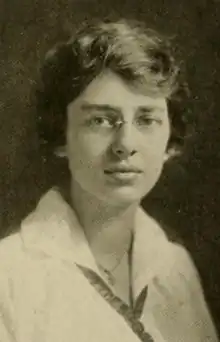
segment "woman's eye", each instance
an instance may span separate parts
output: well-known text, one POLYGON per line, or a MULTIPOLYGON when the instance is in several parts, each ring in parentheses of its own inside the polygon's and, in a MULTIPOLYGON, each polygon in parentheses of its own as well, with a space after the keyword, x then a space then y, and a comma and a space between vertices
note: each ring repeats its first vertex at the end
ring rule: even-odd
POLYGON ((140 116, 137 121, 140 126, 144 126, 148 127, 152 126, 156 124, 161 124, 162 122, 162 120, 152 117, 148 116, 140 116))
POLYGON ((98 117, 93 117, 90 121, 90 125, 94 127, 101 127, 105 128, 112 127, 113 125, 112 120, 109 118, 101 116, 96 116, 98 117))

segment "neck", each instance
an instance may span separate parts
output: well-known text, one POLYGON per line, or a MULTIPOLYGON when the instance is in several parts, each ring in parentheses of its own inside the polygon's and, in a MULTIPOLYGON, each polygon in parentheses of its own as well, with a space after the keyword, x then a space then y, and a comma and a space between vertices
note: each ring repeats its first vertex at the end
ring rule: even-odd
POLYGON ((84 191, 79 185, 74 183, 72 186, 71 195, 71 201, 80 223, 83 228, 92 252, 98 264, 107 269, 111 270, 115 268, 130 247, 135 215, 138 205, 137 203, 131 205, 117 206, 100 200, 84 191))

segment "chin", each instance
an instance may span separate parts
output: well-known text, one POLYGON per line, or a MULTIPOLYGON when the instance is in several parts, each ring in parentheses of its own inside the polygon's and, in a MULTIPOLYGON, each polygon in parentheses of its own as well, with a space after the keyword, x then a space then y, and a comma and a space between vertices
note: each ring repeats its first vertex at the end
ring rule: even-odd
POLYGON ((125 188, 115 189, 108 194, 108 196, 105 196, 105 200, 110 204, 110 203, 115 205, 117 204, 120 206, 126 205, 130 205, 136 203, 140 203, 142 199, 146 194, 135 189, 127 187, 123 187, 125 188))

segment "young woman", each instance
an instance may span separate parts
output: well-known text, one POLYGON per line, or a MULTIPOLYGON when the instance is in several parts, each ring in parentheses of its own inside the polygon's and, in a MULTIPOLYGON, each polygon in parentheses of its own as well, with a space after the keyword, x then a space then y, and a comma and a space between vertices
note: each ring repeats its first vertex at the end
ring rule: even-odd
POLYGON ((125 21, 85 25, 72 39, 57 46, 47 54, 41 71, 42 83, 37 95, 39 116, 39 133, 44 142, 56 155, 67 159, 70 177, 48 191, 41 199, 35 210, 22 222, 20 231, 3 240, 0 245, 0 340, 6 342, 73 342, 134 342, 143 341, 194 342, 217 341, 216 333, 203 294, 197 272, 186 250, 179 245, 170 242, 158 224, 141 209, 140 202, 154 186, 159 177, 170 150, 181 137, 181 125, 184 121, 184 112, 172 112, 172 103, 177 99, 181 85, 179 81, 179 71, 170 53, 169 45, 152 31, 125 21))

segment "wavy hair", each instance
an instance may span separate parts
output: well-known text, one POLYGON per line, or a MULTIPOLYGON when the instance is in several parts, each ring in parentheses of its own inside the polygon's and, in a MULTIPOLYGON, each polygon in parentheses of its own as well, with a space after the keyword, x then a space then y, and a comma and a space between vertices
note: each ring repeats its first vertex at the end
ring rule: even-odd
POLYGON ((172 54, 172 45, 169 40, 161 36, 153 30, 146 28, 143 24, 124 20, 113 22, 85 23, 68 41, 60 43, 47 53, 40 69, 40 82, 36 92, 38 131, 42 143, 52 149, 65 144, 66 122, 67 118, 66 109, 69 103, 79 96, 92 80, 104 70, 109 69, 118 75, 125 81, 135 86, 140 92, 145 93, 153 92, 164 96, 167 100, 171 125, 171 135, 168 148, 174 145, 182 145, 186 134, 186 111, 181 101, 188 93, 188 89, 182 78, 181 72, 172 54))

